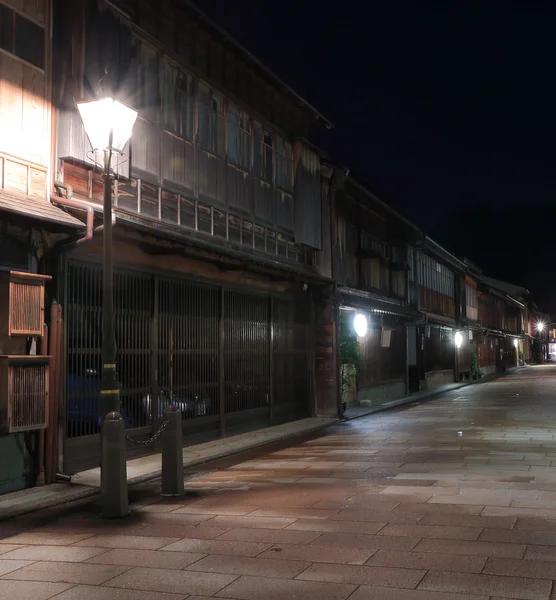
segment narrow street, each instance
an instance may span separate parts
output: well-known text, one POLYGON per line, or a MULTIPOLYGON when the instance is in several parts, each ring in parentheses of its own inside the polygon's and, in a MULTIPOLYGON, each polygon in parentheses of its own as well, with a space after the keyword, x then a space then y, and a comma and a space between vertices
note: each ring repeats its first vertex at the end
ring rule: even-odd
POLYGON ((422 403, 340 424, 293 447, 264 450, 206 465, 206 470, 186 475, 186 497, 161 500, 154 485, 132 490, 133 512, 125 521, 102 521, 94 504, 69 505, 0 524, 0 598, 8 600, 177 600, 210 597, 249 600, 317 599, 322 600, 546 600, 556 597, 556 483, 556 366, 530 367, 489 383, 466 387, 422 403))

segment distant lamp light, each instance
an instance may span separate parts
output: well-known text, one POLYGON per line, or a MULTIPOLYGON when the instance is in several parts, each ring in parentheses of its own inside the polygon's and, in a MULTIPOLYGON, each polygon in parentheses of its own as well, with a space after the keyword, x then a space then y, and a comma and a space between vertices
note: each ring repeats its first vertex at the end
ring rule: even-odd
POLYGON ((367 319, 365 315, 361 313, 357 313, 354 318, 353 321, 354 330, 358 337, 364 337, 367 333, 368 326, 367 319))
POLYGON ((455 333, 454 340, 455 345, 457 349, 461 348, 461 347, 463 343, 463 337, 461 333, 459 331, 455 333))
POLYGON ((516 337, 516 339, 514 339, 514 345, 517 349, 519 342, 519 341, 516 337))
POLYGON ((100 151, 111 150, 121 154, 131 135, 138 113, 120 102, 108 97, 100 100, 75 103, 79 112, 87 135, 94 151, 100 151))
POLYGON ((543 332, 545 327, 545 326, 544 322, 540 321, 538 323, 537 321, 536 327, 538 332, 543 332))

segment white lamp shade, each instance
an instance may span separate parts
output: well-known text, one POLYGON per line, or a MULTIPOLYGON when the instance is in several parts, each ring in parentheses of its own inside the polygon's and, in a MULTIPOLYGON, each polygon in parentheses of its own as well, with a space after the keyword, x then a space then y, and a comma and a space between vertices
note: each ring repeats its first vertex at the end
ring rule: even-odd
POLYGON ((463 337, 460 331, 456 332, 454 337, 454 341, 456 348, 460 349, 463 343, 463 337))
POLYGON ((518 345, 518 339, 514 339, 514 345, 517 349, 518 345))
POLYGON ((122 153, 125 146, 130 139, 137 116, 137 112, 121 103, 110 98, 106 98, 101 100, 88 102, 78 102, 77 106, 87 135, 94 151, 102 151, 110 149, 116 152, 122 153))
POLYGON ((360 313, 357 313, 354 318, 353 323, 354 329, 358 337, 364 337, 367 332, 367 319, 365 315, 360 313))

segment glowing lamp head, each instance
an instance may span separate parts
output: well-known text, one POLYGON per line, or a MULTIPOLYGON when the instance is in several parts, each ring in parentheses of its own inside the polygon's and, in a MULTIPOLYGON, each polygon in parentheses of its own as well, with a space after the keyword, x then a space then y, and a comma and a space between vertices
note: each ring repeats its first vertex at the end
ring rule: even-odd
POLYGON ((542 321, 538 321, 536 325, 537 330, 539 333, 544 331, 545 325, 542 321))
POLYGON ((462 333, 458 331, 459 332, 456 332, 454 337, 454 341, 456 348, 460 349, 463 343, 463 337, 462 333))
POLYGON ((358 337, 363 337, 366 335, 368 326, 367 319, 365 315, 361 313, 357 313, 354 318, 353 321, 354 330, 358 337))
POLYGON ((77 103, 77 108, 79 112, 88 138, 94 151, 100 151, 111 150, 122 154, 124 148, 131 136, 138 112, 111 98, 105 98, 97 101, 81 102, 77 103))
POLYGON ((518 345, 519 342, 517 338, 515 339, 514 340, 514 345, 517 349, 518 345))

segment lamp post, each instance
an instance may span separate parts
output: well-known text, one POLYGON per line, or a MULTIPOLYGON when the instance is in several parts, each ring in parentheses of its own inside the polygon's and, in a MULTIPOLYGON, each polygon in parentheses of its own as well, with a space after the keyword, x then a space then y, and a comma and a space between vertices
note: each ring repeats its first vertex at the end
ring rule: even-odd
POLYGON ((112 184, 114 177, 111 165, 112 153, 123 154, 124 147, 130 139, 137 116, 137 112, 112 98, 105 98, 100 100, 76 103, 93 152, 103 152, 104 209, 103 214, 104 233, 103 238, 103 312, 102 335, 102 377, 99 404, 101 423, 102 424, 108 412, 120 412, 120 392, 116 369, 116 344, 114 328, 113 289, 113 251, 112 228, 112 184))

